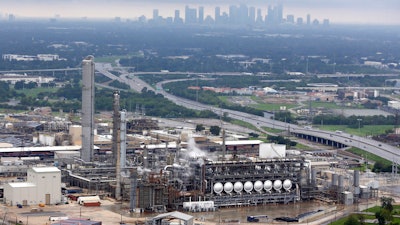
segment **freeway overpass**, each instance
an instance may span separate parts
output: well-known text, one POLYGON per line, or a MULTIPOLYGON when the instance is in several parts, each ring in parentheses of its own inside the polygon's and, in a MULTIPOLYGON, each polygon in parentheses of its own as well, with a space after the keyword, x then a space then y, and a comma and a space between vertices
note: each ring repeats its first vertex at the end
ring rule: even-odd
POLYGON ((175 80, 169 80, 167 81, 163 81, 156 84, 156 92, 164 95, 164 96, 178 105, 197 110, 209 110, 221 116, 226 113, 227 113, 229 117, 247 122, 259 128, 264 127, 268 127, 276 129, 285 130, 293 135, 323 144, 329 145, 335 147, 340 148, 348 146, 356 147, 396 163, 400 163, 400 149, 396 147, 370 139, 350 134, 340 131, 333 132, 329 131, 325 131, 308 127, 302 127, 297 125, 274 120, 270 118, 263 117, 237 111, 215 107, 175 96, 165 91, 162 87, 163 84, 177 81, 175 80))
MULTIPOLYGON (((165 91, 162 86, 167 83, 181 81, 182 79, 176 80, 168 80, 157 83, 155 92, 161 94, 166 98, 178 105, 197 110, 209 110, 221 116, 227 113, 229 117, 247 122, 253 125, 259 129, 263 127, 267 127, 284 130, 296 136, 324 144, 340 148, 347 146, 357 147, 373 154, 378 155, 385 159, 399 163, 400 161, 400 149, 374 140, 352 135, 342 132, 333 132, 310 128, 301 127, 296 125, 274 120, 270 118, 263 117, 237 111, 215 107, 175 96, 165 91)), ((112 79, 116 79, 129 84, 132 88, 136 88, 137 91, 145 86, 150 90, 154 90, 153 88, 135 76, 133 81, 128 79, 127 74, 122 75, 118 77, 110 73, 107 68, 101 66, 97 64, 95 69, 112 79)), ((135 73, 136 75, 140 73, 135 73)))

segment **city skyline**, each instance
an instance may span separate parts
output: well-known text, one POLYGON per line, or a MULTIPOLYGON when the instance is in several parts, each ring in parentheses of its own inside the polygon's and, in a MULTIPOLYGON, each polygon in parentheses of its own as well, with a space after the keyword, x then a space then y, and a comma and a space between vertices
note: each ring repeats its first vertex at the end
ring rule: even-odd
MULTIPOLYGON (((133 0, 116 0, 111 2, 98 0, 86 0, 82 1, 72 0, 61 0, 57 1, 39 0, 22 0, 18 1, 6 0, 0 1, 0 10, 3 19, 10 14, 14 15, 18 18, 36 17, 45 18, 53 18, 57 16, 64 18, 80 18, 85 17, 93 19, 98 18, 112 18, 119 17, 134 20, 143 15, 148 18, 152 17, 153 9, 158 9, 161 17, 174 17, 174 10, 180 10, 183 19, 185 6, 196 8, 203 6, 205 16, 209 15, 214 18, 214 8, 218 6, 221 8, 221 12, 229 12, 229 5, 239 5, 242 3, 236 0, 228 1, 222 0, 216 1, 202 0, 201 4, 197 1, 189 1, 173 0, 169 1, 149 0, 145 2, 133 0), (42 10, 46 7, 46 11, 42 10)), ((283 4, 284 8, 284 16, 289 14, 299 17, 306 18, 307 14, 311 14, 313 18, 319 20, 328 19, 333 23, 368 24, 375 24, 400 25, 400 15, 397 13, 400 8, 400 3, 395 0, 387 0, 383 2, 376 0, 355 0, 350 2, 342 0, 329 1, 325 0, 316 1, 312 0, 304 0, 294 1, 289 0, 273 1, 264 0, 257 1, 251 0, 244 3, 249 7, 261 8, 264 17, 269 5, 274 5, 283 4)))

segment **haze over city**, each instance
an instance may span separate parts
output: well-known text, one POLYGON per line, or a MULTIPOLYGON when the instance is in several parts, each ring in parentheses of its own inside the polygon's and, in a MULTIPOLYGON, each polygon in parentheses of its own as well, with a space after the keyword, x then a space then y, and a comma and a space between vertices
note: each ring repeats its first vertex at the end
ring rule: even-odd
POLYGON ((395 25, 400 23, 400 14, 398 14, 400 7, 400 2, 395 0, 387 0, 383 1, 373 0, 358 0, 350 1, 338 0, 332 1, 322 0, 318 1, 310 0, 298 0, 300 1, 286 0, 276 1, 264 0, 258 1, 254 0, 246 1, 228 0, 209 1, 211 0, 196 1, 192 0, 188 1, 176 0, 167 1, 153 0, 144 1, 130 0, 118 0, 112 1, 86 0, 82 1, 74 0, 62 0, 58 1, 40 0, 23 0, 19 1, 7 0, 0 1, 0 12, 3 17, 9 14, 13 14, 18 18, 36 17, 41 18, 49 18, 57 16, 63 18, 77 18, 86 17, 90 19, 95 18, 109 18, 120 17, 126 19, 135 19, 143 15, 150 19, 153 9, 158 9, 161 17, 172 17, 175 9, 181 10, 181 16, 184 16, 184 6, 195 7, 204 6, 205 14, 214 17, 214 8, 218 6, 221 7, 221 12, 228 12, 229 5, 235 5, 244 4, 261 9, 264 16, 269 5, 283 4, 283 15, 292 14, 296 17, 306 17, 307 14, 311 14, 315 18, 321 20, 325 18, 329 19, 331 23, 364 24, 376 24, 395 25))

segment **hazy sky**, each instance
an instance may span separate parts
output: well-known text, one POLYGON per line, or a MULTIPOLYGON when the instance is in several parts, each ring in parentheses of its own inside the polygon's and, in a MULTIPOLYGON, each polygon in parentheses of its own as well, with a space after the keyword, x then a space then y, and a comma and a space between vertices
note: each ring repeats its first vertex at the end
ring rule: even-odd
POLYGON ((248 6, 254 6, 263 10, 264 15, 268 5, 275 5, 279 3, 283 3, 284 15, 293 14, 296 18, 301 17, 305 18, 308 13, 314 18, 321 20, 327 18, 333 23, 391 24, 395 24, 400 25, 400 0, 196 0, 89 0, 0 0, 0 11, 3 17, 8 14, 12 13, 18 17, 45 17, 49 18, 58 15, 65 17, 112 18, 116 16, 133 19, 143 15, 149 18, 151 17, 153 9, 159 9, 160 15, 164 17, 173 16, 175 9, 181 9, 181 17, 184 17, 184 9, 185 5, 192 7, 205 6, 205 14, 214 16, 214 6, 220 6, 223 11, 228 12, 228 5, 233 4, 237 5, 244 3, 248 6))

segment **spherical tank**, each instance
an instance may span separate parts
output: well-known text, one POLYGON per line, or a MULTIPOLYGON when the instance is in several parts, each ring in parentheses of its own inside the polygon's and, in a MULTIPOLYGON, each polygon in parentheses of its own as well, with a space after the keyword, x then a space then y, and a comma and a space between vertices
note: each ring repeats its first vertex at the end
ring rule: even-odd
POLYGON ((220 194, 223 190, 223 184, 219 182, 217 183, 215 183, 213 188, 215 193, 220 194))
POLYGON ((230 193, 233 191, 233 184, 230 182, 228 182, 224 184, 224 191, 229 194, 230 193))
POLYGON ((235 182, 234 187, 234 191, 238 193, 239 193, 243 191, 243 183, 241 182, 235 182))
POLYGON ((292 182, 288 179, 286 179, 285 181, 284 179, 283 186, 283 187, 286 191, 290 190, 292 186, 292 182))
POLYGON ((260 192, 263 188, 263 182, 258 180, 258 182, 257 180, 254 184, 254 190, 258 192, 260 192))
POLYGON ((267 179, 264 183, 264 190, 266 191, 270 191, 272 188, 272 181, 268 180, 267 179))
POLYGON ((253 183, 250 181, 246 181, 244 185, 244 190, 247 192, 251 192, 253 189, 253 183))
POLYGON ((282 181, 280 180, 275 180, 273 184, 273 188, 278 191, 282 188, 282 181))

